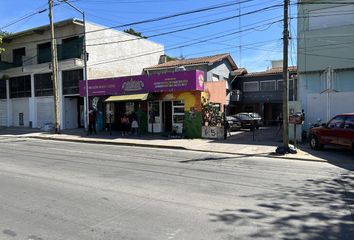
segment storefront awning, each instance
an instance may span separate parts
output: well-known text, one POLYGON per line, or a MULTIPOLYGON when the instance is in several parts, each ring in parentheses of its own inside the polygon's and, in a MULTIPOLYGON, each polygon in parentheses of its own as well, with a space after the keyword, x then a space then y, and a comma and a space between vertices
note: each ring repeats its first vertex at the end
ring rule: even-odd
POLYGON ((142 101, 147 100, 149 95, 148 93, 143 93, 145 94, 136 94, 128 95, 112 96, 106 99, 105 102, 110 102, 127 101, 142 101))

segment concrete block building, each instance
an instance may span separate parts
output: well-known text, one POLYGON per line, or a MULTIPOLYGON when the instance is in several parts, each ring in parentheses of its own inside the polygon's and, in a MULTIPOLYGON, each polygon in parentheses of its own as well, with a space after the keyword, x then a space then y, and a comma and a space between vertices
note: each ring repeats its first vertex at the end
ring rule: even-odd
POLYGON ((331 119, 334 115, 346 112, 354 112, 354 49, 352 45, 354 38, 354 6, 349 0, 344 0, 339 3, 319 0, 301 0, 298 5, 298 71, 299 97, 306 114, 306 118, 304 127, 307 129, 310 123, 314 123, 319 119, 325 122, 331 119))
MULTIPOLYGON (((160 44, 125 33, 87 22, 85 28, 83 21, 75 19, 70 19, 55 23, 55 35, 57 43, 58 60, 59 106, 61 129, 84 127, 84 118, 85 101, 79 94, 79 81, 84 79, 84 60, 83 52, 84 36, 86 36, 86 47, 88 55, 87 68, 87 79, 103 78, 113 76, 122 76, 140 74, 144 68, 158 63, 159 56, 164 53, 164 46, 160 44)), ((17 126, 39 128, 48 123, 54 123, 53 83, 52 79, 49 24, 13 34, 4 38, 2 46, 7 50, 0 55, 0 126, 17 126)))

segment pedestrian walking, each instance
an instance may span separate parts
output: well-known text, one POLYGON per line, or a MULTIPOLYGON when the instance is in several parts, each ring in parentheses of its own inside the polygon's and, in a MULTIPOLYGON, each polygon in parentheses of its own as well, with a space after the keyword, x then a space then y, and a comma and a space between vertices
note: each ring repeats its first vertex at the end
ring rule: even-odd
POLYGON ((279 114, 276 119, 278 129, 277 127, 277 135, 276 133, 277 137, 280 133, 281 135, 283 123, 283 117, 282 113, 279 113, 279 114))
POLYGON ((96 129, 96 113, 92 110, 90 110, 89 113, 89 134, 93 134, 91 133, 97 134, 96 129))
POLYGON ((124 114, 122 118, 121 116, 122 133, 122 137, 123 136, 127 135, 129 128, 129 117, 128 119, 127 115, 124 114))

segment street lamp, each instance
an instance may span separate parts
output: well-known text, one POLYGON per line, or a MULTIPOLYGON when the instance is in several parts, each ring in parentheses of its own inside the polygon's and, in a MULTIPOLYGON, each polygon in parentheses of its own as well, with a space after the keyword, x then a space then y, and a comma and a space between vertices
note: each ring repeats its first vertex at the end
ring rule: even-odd
POLYGON ((88 87, 87 68, 87 61, 86 42, 86 26, 85 15, 84 11, 79 10, 79 9, 66 0, 62 0, 61 2, 63 2, 81 14, 83 19, 84 35, 83 44, 84 64, 84 71, 85 91, 85 106, 86 104, 85 113, 85 125, 84 123, 87 132, 88 134, 89 128, 88 130, 89 112, 89 100, 88 87))

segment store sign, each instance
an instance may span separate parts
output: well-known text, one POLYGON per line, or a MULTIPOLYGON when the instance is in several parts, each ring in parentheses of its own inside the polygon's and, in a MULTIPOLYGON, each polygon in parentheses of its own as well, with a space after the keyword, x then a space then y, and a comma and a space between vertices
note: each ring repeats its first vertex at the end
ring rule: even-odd
POLYGON ((144 83, 140 80, 138 81, 131 79, 127 81, 125 81, 122 85, 122 87, 123 91, 128 92, 133 92, 142 90, 144 87, 144 83))
MULTIPOLYGON (((88 90, 89 96, 119 95, 138 93, 168 92, 181 91, 191 91, 195 90, 202 91, 204 90, 204 72, 196 70, 194 71, 189 71, 149 75, 141 75, 125 77, 109 78, 105 79, 89 80, 88 83, 88 90)), ((85 97, 85 89, 86 81, 80 81, 80 95, 85 97)))

